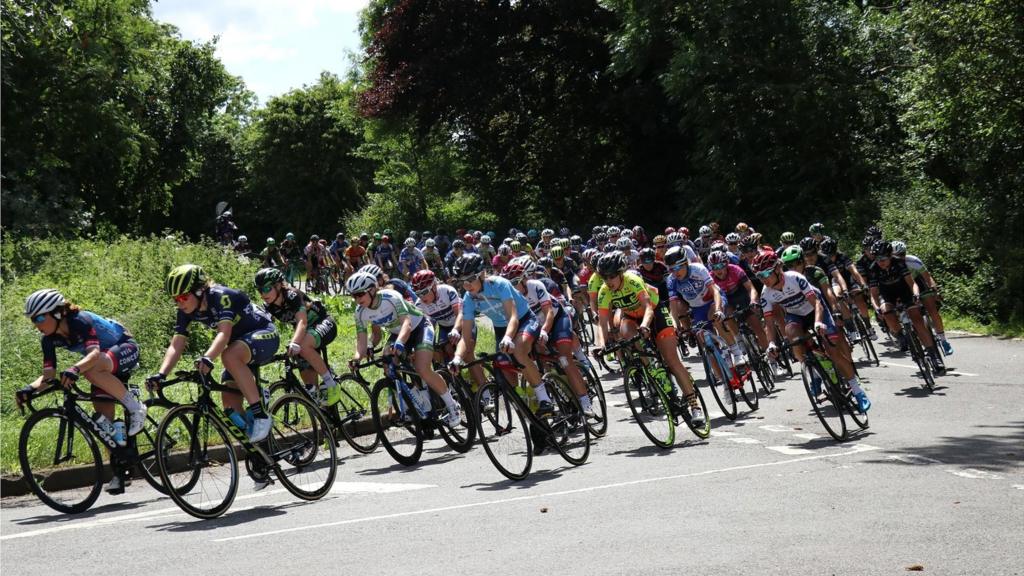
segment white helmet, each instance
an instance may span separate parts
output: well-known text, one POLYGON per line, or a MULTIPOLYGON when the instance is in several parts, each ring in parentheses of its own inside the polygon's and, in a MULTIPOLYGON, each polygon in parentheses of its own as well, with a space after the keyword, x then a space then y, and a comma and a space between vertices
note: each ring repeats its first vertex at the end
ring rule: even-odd
POLYGON ((238 242, 242 243, 246 243, 248 241, 247 236, 243 235, 240 235, 238 239, 238 242))
POLYGON ((346 283, 346 289, 350 294, 354 294, 367 291, 371 288, 377 288, 377 279, 372 274, 360 271, 350 276, 346 283))
POLYGON ((482 235, 479 240, 482 244, 489 244, 491 243, 491 239, 489 235, 482 235))
POLYGON ((623 236, 618 239, 616 243, 616 247, 621 250, 632 249, 632 243, 629 237, 623 236))
POLYGON ((35 291, 27 298, 25 306, 25 315, 32 318, 38 315, 52 312, 65 304, 65 299, 61 293, 54 289, 49 288, 35 291))
POLYGON ((358 273, 366 273, 371 275, 376 279, 380 277, 383 272, 379 266, 372 264, 366 264, 358 270, 358 273))
POLYGON ((618 227, 612 226, 608 228, 607 233, 608 236, 616 236, 620 235, 621 231, 618 227))
POLYGON ((431 248, 435 247, 435 242, 432 238, 428 238, 425 242, 425 247, 431 248))
POLYGON ((706 237, 710 236, 712 232, 710 227, 706 225, 700 227, 699 231, 699 235, 702 237, 706 237))
POLYGON ((674 232, 669 234, 666 240, 667 244, 669 247, 682 245, 685 241, 684 235, 678 232, 674 232))
POLYGON ((541 236, 544 237, 549 237, 554 236, 554 232, 552 229, 546 228, 541 232, 541 236))
POLYGON ((738 243, 741 239, 740 234, 734 232, 730 232, 732 233, 727 234, 725 238, 726 242, 730 244, 738 243))
POLYGON ((404 242, 405 246, 409 247, 413 247, 416 245, 416 241, 413 237, 408 237, 404 242))
POLYGON ((898 240, 893 240, 891 244, 893 255, 900 257, 905 257, 907 252, 907 248, 906 244, 902 241, 898 240))

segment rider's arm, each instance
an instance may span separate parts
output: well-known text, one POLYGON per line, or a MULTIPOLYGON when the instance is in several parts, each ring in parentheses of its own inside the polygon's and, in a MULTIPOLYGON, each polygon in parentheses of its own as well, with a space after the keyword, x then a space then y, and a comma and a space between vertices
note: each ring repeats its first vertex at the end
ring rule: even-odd
POLYGON ((408 340, 413 329, 412 326, 412 316, 407 314, 403 316, 402 323, 398 334, 395 341, 403 346, 408 340))
POLYGON ((647 293, 644 291, 639 293, 639 301, 645 308, 644 317, 641 323, 641 327, 650 328, 653 322, 655 314, 655 307, 652 300, 647 293))
POLYGON ((505 315, 508 320, 506 335, 513 337, 519 332, 519 320, 514 299, 510 298, 503 301, 503 307, 505 315))
POLYGON ((212 360, 220 356, 226 348, 230 342, 230 338, 233 325, 231 321, 223 320, 217 324, 217 333, 206 352, 204 356, 212 360))
POLYGON ((175 367, 183 352, 187 343, 187 337, 181 334, 175 334, 172 338, 160 367, 159 373, 164 375, 169 374, 171 370, 175 367))
POLYGON ((353 359, 358 362, 367 356, 368 348, 367 350, 368 341, 367 334, 364 330, 359 332, 357 331, 355 352, 353 356, 353 359))
MULTIPOLYGON (((462 335, 456 347, 455 356, 466 361, 465 354, 468 347, 475 347, 475 342, 473 336, 473 329, 474 319, 461 319, 461 331, 462 335)), ((459 316, 461 318, 462 314, 460 309, 459 316)))
POLYGON ((847 268, 854 280, 861 286, 867 286, 868 283, 865 281, 864 277, 860 274, 855 265, 851 264, 847 268))
POLYGON ((304 307, 295 313, 296 324, 294 328, 294 332, 290 342, 300 346, 306 333, 308 325, 308 318, 304 307))

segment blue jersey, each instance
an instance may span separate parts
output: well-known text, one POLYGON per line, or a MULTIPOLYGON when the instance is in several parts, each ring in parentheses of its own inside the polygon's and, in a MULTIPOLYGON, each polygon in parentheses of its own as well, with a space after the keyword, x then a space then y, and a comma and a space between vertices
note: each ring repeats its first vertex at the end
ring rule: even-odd
POLYGON ((70 335, 66 338, 55 333, 42 336, 41 341, 44 363, 44 368, 56 368, 56 348, 61 348, 84 355, 93 348, 98 347, 102 352, 109 349, 131 337, 121 324, 90 312, 82 310, 76 313, 72 313, 67 316, 67 323, 70 335))
POLYGON ((495 327, 506 327, 508 323, 504 309, 504 302, 512 300, 515 305, 517 317, 521 318, 531 311, 526 299, 514 288, 508 280, 494 276, 482 280, 482 290, 474 295, 467 291, 463 296, 463 316, 464 320, 472 319, 479 314, 487 316, 492 322, 495 327))
POLYGON ((380 243, 377 247, 376 251, 375 256, 379 261, 384 260, 391 260, 393 256, 394 248, 390 243, 380 243))
POLYGON ((187 329, 190 323, 195 321, 215 330, 221 322, 227 321, 232 324, 230 341, 234 341, 242 336, 257 330, 273 327, 271 316, 264 310, 253 305, 248 296, 242 292, 218 285, 214 285, 207 290, 204 296, 207 309, 202 312, 199 307, 190 315, 178 309, 175 329, 175 333, 187 336, 187 329))
POLYGON ((401 279, 393 278, 388 280, 387 285, 391 285, 395 291, 399 292, 403 297, 405 299, 415 304, 419 302, 419 298, 416 295, 411 285, 401 279))
POLYGON ((414 247, 404 247, 401 252, 399 258, 400 267, 404 267, 407 274, 411 276, 420 269, 420 264, 424 258, 422 252, 418 249, 414 247))

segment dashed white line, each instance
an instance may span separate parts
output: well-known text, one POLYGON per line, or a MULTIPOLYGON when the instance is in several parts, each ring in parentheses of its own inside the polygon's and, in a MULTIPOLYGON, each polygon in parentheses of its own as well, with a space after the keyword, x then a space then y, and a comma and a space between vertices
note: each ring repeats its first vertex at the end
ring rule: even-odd
POLYGON ((1003 476, 988 471, 966 468, 968 469, 947 469, 946 472, 963 478, 976 479, 999 480, 1003 479, 1003 476))
POLYGON ((793 446, 767 446, 766 448, 780 453, 786 455, 798 455, 809 454, 813 451, 793 446))
POLYGON ((732 438, 727 438, 732 442, 742 444, 760 444, 761 441, 753 438, 745 437, 736 437, 732 438))
MULTIPOLYGON (((888 362, 881 362, 881 366, 889 366, 905 368, 916 370, 919 370, 918 366, 914 365, 910 365, 888 362)), ((951 370, 946 372, 946 374, 975 377, 979 376, 979 374, 959 371, 953 371, 951 370)))
POLYGON ((818 434, 810 433, 798 433, 792 435, 795 437, 801 439, 808 440, 812 440, 817 439, 822 437, 818 434))

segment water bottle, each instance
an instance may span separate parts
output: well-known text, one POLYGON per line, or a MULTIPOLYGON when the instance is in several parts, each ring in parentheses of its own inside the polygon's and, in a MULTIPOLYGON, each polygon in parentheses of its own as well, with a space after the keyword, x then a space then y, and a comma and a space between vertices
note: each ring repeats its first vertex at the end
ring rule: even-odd
POLYGON ((126 446, 126 430, 125 423, 119 419, 113 422, 112 430, 114 439, 116 444, 121 447, 126 446))
POLYGON ((246 421, 244 417, 233 409, 231 408, 225 408, 225 414, 232 422, 236 426, 241 430, 246 431, 246 421))
POLYGON ((430 412, 431 406, 429 392, 426 388, 411 388, 412 395, 417 405, 417 409, 424 415, 430 412))
POLYGON ((105 433, 113 438, 114 434, 112 423, 102 414, 98 414, 94 416, 94 420, 105 433))
POLYGON ((826 355, 818 353, 820 354, 816 354, 819 362, 828 376, 830 381, 834 384, 836 384, 835 370, 832 362, 826 355))
POLYGON ((667 373, 664 367, 658 366, 651 369, 650 373, 656 382, 660 383, 663 389, 666 393, 670 393, 672 390, 672 384, 668 377, 667 373))

